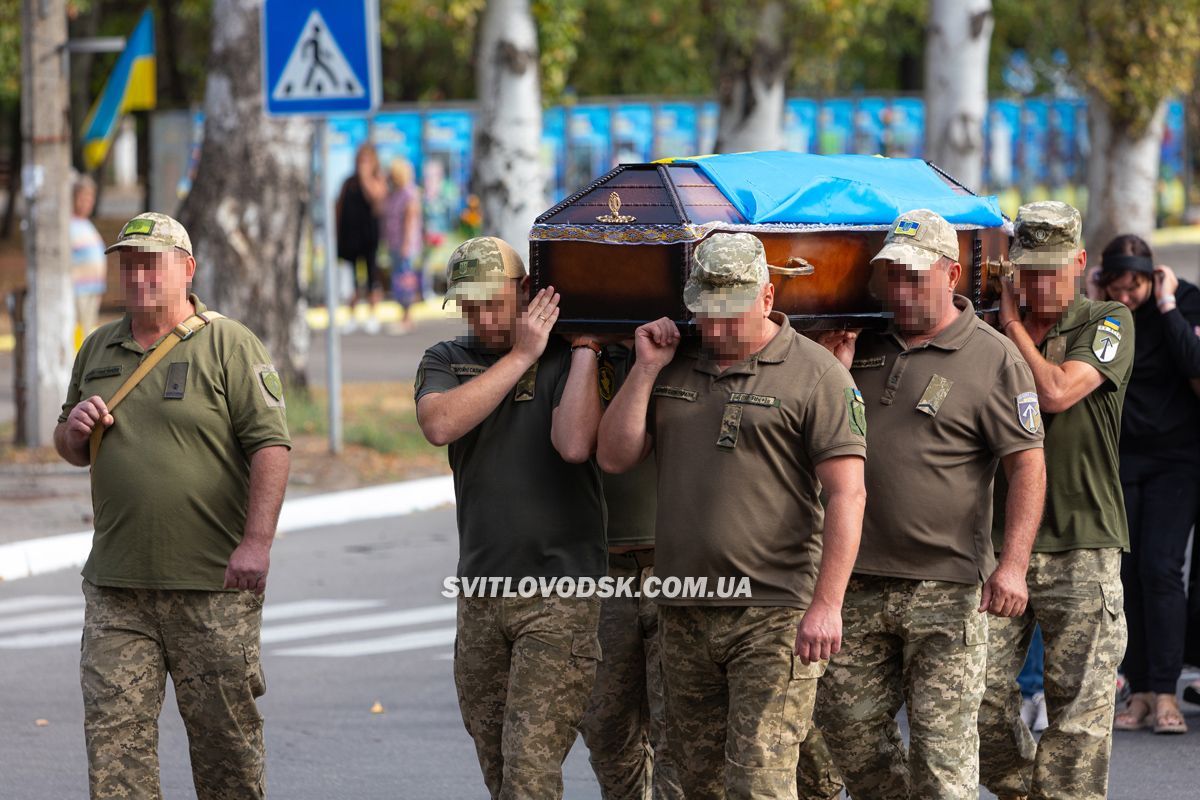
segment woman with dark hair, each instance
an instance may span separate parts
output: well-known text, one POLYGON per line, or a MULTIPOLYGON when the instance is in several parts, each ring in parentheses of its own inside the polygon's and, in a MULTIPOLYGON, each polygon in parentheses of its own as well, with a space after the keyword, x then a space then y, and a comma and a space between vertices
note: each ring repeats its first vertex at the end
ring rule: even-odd
POLYGON ((382 173, 378 156, 373 144, 365 143, 357 150, 355 172, 344 181, 335 206, 335 225, 338 259, 349 263, 354 273, 355 287, 350 304, 350 320, 346 327, 347 331, 352 330, 355 324, 355 309, 361 299, 365 298, 369 304, 370 310, 364 326, 368 333, 378 333, 381 324, 375 314, 375 310, 383 295, 383 278, 377 263, 377 253, 380 241, 379 218, 387 192, 387 185, 382 173), (361 261, 365 262, 365 277, 360 275, 357 264, 361 261))
POLYGON ((1135 326, 1135 362, 1123 409, 1120 445, 1120 471, 1130 533, 1130 549, 1121 566, 1129 635, 1123 670, 1133 694, 1127 706, 1115 717, 1115 727, 1124 731, 1152 727, 1156 733, 1182 734, 1188 731, 1175 695, 1182 667, 1187 608, 1183 577, 1186 546, 1200 500, 1200 404, 1190 381, 1200 376, 1200 341, 1193 329, 1200 321, 1200 289, 1178 279, 1169 267, 1155 264, 1149 244, 1135 235, 1115 237, 1103 251, 1101 270, 1094 279, 1109 299, 1121 302, 1133 311, 1135 326))

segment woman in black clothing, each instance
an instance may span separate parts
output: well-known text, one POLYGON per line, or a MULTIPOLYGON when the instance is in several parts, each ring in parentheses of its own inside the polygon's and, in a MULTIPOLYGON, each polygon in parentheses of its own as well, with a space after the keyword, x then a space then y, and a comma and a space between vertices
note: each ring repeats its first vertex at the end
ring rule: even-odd
POLYGON ((1135 361, 1123 408, 1120 447, 1120 472, 1130 531, 1131 552, 1123 559, 1122 572, 1129 637, 1123 669, 1133 694, 1127 707, 1115 717, 1116 728, 1129 730, 1152 726, 1156 733, 1185 733, 1187 729, 1175 695, 1182 666, 1187 607, 1183 576, 1186 546, 1200 500, 1200 403, 1190 381, 1200 376, 1200 341, 1193 328, 1200 323, 1200 289, 1177 279, 1170 267, 1155 265, 1149 245, 1138 236, 1122 235, 1113 240, 1103 251, 1101 270, 1095 279, 1109 299, 1122 302, 1134 312, 1135 361))
POLYGON ((351 315, 347 330, 354 328, 354 311, 360 300, 365 298, 369 302, 370 310, 364 326, 369 333, 379 332, 380 324, 374 310, 383 296, 384 279, 377 264, 377 253, 380 241, 379 217, 387 191, 387 187, 375 148, 370 143, 361 145, 356 153, 356 171, 344 181, 335 206, 335 217, 338 259, 349 263, 355 274, 355 287, 350 306, 351 315), (365 276, 359 276, 358 261, 365 261, 365 276))

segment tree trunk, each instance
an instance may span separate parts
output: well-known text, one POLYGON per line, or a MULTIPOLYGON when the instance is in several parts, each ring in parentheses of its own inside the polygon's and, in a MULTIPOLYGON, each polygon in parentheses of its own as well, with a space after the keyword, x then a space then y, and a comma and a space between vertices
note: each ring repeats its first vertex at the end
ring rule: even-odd
POLYGON ((1162 138, 1167 103, 1161 103, 1144 131, 1136 137, 1128 130, 1114 125, 1109 107, 1093 94, 1088 101, 1088 120, 1091 145, 1088 161, 1088 199, 1084 230, 1085 245, 1095 255, 1090 260, 1097 264, 1099 253, 1113 237, 1131 232, 1148 241, 1156 226, 1155 213, 1162 138))
POLYGON ((529 231, 535 218, 545 207, 545 180, 540 159, 541 123, 541 104, 537 38, 528 0, 489 0, 481 22, 476 69, 476 83, 479 106, 474 153, 474 185, 481 202, 483 233, 502 238, 523 254, 527 252, 529 231))
POLYGON ((716 152, 737 152, 755 150, 776 150, 781 148, 785 102, 785 85, 791 62, 789 45, 782 34, 784 27, 784 6, 777 0, 773 0, 762 7, 756 38, 749 52, 731 44, 721 48, 718 84, 719 110, 716 152))
POLYGON ((991 9, 991 0, 930 0, 927 35, 925 96, 926 116, 926 158, 971 189, 978 190, 982 182, 983 156, 983 126, 987 105, 988 56, 994 22, 991 9))
POLYGON ((23 161, 28 171, 23 186, 25 214, 23 224, 28 294, 25 304, 22 338, 24 374, 19 388, 18 408, 26 415, 17 425, 25 435, 20 443, 30 447, 49 446, 69 381, 72 362, 75 315, 71 277, 69 238, 70 194, 69 190, 70 146, 68 75, 61 53, 68 40, 64 0, 24 0, 22 7, 22 133, 23 161))
POLYGON ((195 182, 179 214, 192 240, 197 265, 194 286, 201 299, 220 312, 243 322, 263 340, 284 380, 294 385, 304 384, 309 338, 304 318, 305 305, 298 281, 301 232, 307 209, 313 126, 308 120, 267 118, 263 113, 261 88, 260 16, 262 0, 214 0, 212 46, 206 86, 204 136, 195 182))

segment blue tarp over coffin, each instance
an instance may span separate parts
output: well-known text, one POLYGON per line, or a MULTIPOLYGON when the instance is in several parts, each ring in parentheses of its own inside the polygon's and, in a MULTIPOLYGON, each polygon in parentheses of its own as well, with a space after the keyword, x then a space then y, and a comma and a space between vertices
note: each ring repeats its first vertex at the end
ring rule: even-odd
POLYGON ((995 227, 1005 224, 996 197, 964 194, 949 183, 922 159, 851 155, 817 155, 778 151, 768 151, 678 159, 675 163, 693 161, 751 224, 780 223, 886 225, 902 213, 919 207, 933 210, 952 224, 962 226, 995 227))

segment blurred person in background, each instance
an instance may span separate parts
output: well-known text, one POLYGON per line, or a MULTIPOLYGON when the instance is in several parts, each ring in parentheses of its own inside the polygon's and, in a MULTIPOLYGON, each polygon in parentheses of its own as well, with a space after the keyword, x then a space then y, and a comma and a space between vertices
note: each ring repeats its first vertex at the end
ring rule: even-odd
POLYGON ((1132 694, 1126 707, 1115 717, 1115 728, 1122 730, 1152 728, 1156 733, 1181 734, 1188 730, 1175 696, 1183 662, 1187 609, 1183 571, 1188 540, 1200 503, 1200 402, 1190 381, 1200 376, 1200 344, 1193 327, 1200 323, 1200 289, 1177 278, 1169 266, 1156 265, 1149 245, 1138 236, 1124 235, 1114 238, 1103 251, 1101 268, 1094 280, 1108 298, 1122 303, 1133 311, 1136 333, 1134 366, 1123 409, 1120 445, 1120 474, 1130 532, 1130 551, 1123 560, 1122 570, 1129 635, 1123 670, 1132 694))
POLYGON ((419 291, 419 280, 414 270, 414 261, 419 258, 422 248, 422 217, 420 192, 414 181, 412 164, 405 158, 396 158, 389 165, 392 187, 384 205, 383 220, 384 236, 390 258, 393 295, 402 309, 402 318, 396 332, 404 335, 412 330, 411 309, 419 291))
POLYGON ((380 235, 379 218, 387 193, 387 184, 381 170, 378 156, 373 144, 363 144, 357 151, 355 172, 344 182, 336 204, 337 255, 339 260, 349 262, 354 276, 354 289, 351 299, 351 313, 347 331, 354 328, 354 310, 361 299, 366 298, 371 309, 363 328, 370 333, 377 333, 381 327, 374 311, 383 294, 383 280, 377 262, 380 235), (365 262, 365 277, 361 277, 357 267, 360 261, 365 262))
POLYGON ((88 334, 97 327, 101 301, 107 287, 107 259, 105 253, 105 242, 90 219, 95 207, 96 195, 96 185, 93 179, 85 174, 76 174, 72 187, 72 214, 69 225, 72 277, 76 314, 75 344, 77 348, 88 334))

